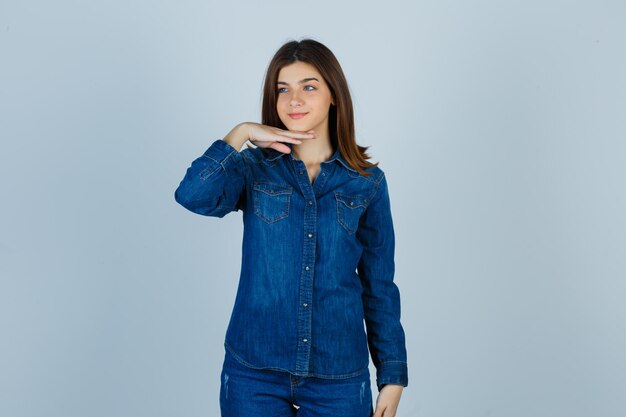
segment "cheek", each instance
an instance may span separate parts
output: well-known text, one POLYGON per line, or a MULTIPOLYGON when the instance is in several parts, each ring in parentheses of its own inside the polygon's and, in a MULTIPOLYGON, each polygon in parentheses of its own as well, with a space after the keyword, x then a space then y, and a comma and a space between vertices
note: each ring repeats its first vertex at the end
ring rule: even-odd
POLYGON ((280 112, 286 108, 287 106, 288 108, 288 100, 285 99, 284 96, 278 96, 276 103, 276 107, 279 112, 280 112))
POLYGON ((324 111, 330 106, 330 97, 325 96, 320 94, 312 99, 315 104, 316 108, 321 109, 324 111))

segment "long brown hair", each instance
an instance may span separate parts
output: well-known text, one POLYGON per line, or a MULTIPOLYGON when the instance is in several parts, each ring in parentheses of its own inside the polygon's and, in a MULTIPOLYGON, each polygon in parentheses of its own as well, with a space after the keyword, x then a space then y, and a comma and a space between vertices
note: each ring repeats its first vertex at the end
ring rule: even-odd
POLYGON ((332 51, 320 42, 312 39, 304 39, 299 41, 290 41, 281 46, 275 54, 268 67, 265 77, 262 104, 262 124, 288 130, 279 117, 276 107, 278 93, 276 87, 279 71, 283 67, 298 61, 310 64, 318 70, 326 82, 336 103, 330 106, 329 113, 329 133, 332 146, 338 149, 347 163, 361 174, 367 176, 372 175, 361 167, 369 168, 377 166, 378 162, 374 164, 367 161, 370 157, 366 152, 369 147, 360 146, 356 143, 355 134, 353 105, 347 81, 340 65, 332 51))

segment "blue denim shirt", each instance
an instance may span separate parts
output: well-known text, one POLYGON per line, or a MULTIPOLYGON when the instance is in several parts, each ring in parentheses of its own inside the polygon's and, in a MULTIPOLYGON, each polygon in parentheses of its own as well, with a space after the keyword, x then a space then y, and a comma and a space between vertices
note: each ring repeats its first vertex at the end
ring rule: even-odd
POLYGON ((379 167, 367 168, 373 175, 368 177, 361 175, 344 160, 337 148, 330 160, 321 163, 321 170, 311 185, 304 161, 270 148, 246 148, 239 151, 221 139, 216 139, 204 153, 192 162, 174 194, 176 201, 190 211, 205 216, 222 217, 231 212, 241 210, 243 214, 242 264, 237 292, 224 343, 225 347, 243 363, 254 368, 267 368, 286 371, 296 375, 338 379, 354 376, 368 369, 370 353, 377 371, 376 380, 378 391, 386 384, 409 385, 404 331, 400 321, 401 310, 399 289, 394 282, 394 233, 387 182, 383 171, 379 167))

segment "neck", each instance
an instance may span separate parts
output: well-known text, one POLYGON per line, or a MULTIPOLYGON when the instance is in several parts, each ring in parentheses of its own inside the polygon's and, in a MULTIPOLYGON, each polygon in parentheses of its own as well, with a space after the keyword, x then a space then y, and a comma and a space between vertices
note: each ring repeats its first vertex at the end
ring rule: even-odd
POLYGON ((301 160, 307 164, 318 164, 327 160, 330 159, 333 154, 333 150, 329 135, 328 134, 322 135, 316 132, 316 139, 305 139, 299 144, 291 144, 291 148, 294 158, 301 160))

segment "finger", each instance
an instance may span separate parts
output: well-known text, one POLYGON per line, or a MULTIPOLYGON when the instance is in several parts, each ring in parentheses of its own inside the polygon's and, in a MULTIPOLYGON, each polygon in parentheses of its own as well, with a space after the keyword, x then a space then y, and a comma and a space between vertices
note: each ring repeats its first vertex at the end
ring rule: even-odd
POLYGON ((287 136, 283 136, 277 133, 271 134, 270 132, 270 135, 262 138, 256 138, 253 140, 259 140, 265 142, 276 142, 276 141, 293 143, 298 144, 302 143, 303 142, 299 139, 295 139, 287 136))
POLYGON ((261 138, 256 138, 251 142, 258 141, 268 143, 267 147, 270 147, 270 144, 278 141, 283 142, 287 142, 291 143, 298 144, 302 143, 301 140, 279 135, 275 134, 270 136, 261 138))
POLYGON ((292 151, 291 150, 287 145, 284 145, 279 142, 274 142, 268 147, 270 147, 280 152, 288 154, 292 151))
POLYGON ((377 406, 374 414, 373 417, 383 417, 383 408, 377 406))
POLYGON ((307 139, 315 137, 315 133, 313 131, 305 132, 296 132, 292 131, 278 130, 276 134, 287 137, 307 139))
POLYGON ((392 412, 390 408, 386 408, 382 413, 382 417, 395 417, 395 413, 392 412))
POLYGON ((287 142, 297 144, 299 144, 303 142, 299 139, 297 139, 285 136, 276 135, 273 139, 274 140, 283 142, 287 142))

